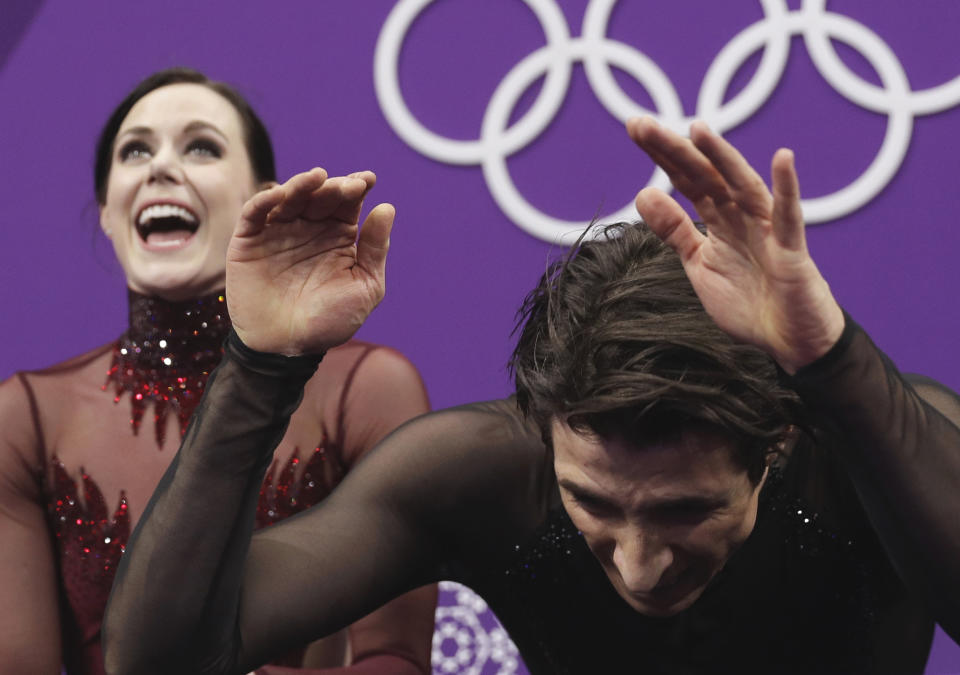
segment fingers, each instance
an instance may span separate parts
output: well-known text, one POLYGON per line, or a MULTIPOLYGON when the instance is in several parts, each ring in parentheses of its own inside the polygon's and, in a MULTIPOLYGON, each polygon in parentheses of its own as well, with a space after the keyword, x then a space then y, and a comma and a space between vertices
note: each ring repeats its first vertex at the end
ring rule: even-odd
POLYGON ((314 168, 308 172, 297 174, 280 186, 284 197, 267 216, 267 222, 279 222, 292 220, 301 214, 312 194, 321 188, 327 180, 327 172, 320 168, 314 168))
POLYGON ((258 233, 269 224, 288 222, 298 219, 313 221, 334 219, 356 224, 364 197, 376 183, 376 175, 369 171, 356 172, 344 177, 329 178, 323 169, 316 168, 306 172, 297 174, 281 185, 275 185, 253 196, 244 207, 242 228, 238 229, 238 234, 247 235, 258 233))
POLYGON ((690 128, 691 141, 713 166, 740 207, 755 215, 768 216, 772 207, 772 198, 766 184, 736 148, 720 136, 712 132, 706 124, 701 121, 695 121, 690 128))
POLYGON ((637 195, 636 206, 643 219, 658 237, 677 252, 684 263, 695 255, 706 237, 699 232, 688 215, 676 201, 657 188, 646 188, 637 195))
POLYGON ((361 171, 352 173, 342 177, 331 179, 327 182, 337 185, 341 191, 344 201, 362 201, 368 192, 373 188, 376 183, 376 175, 371 171, 361 171))
POLYGON ((377 181, 374 173, 369 171, 351 173, 347 176, 329 179, 322 190, 314 194, 313 199, 304 213, 304 217, 311 220, 317 220, 332 218, 346 223, 357 224, 364 198, 377 181), (326 195, 322 193, 327 189, 332 191, 326 195))
POLYGON ((800 201, 799 181, 795 169, 793 151, 782 148, 774 154, 771 167, 773 194, 773 232, 778 243, 789 249, 799 251, 806 250, 804 221, 800 201))
POLYGON ((723 206, 732 200, 732 196, 724 179, 706 156, 689 140, 660 125, 650 116, 628 120, 627 130, 632 139, 667 173, 676 189, 690 199, 702 217, 707 220, 709 215, 701 211, 723 206))
POLYGON ((360 171, 349 174, 347 178, 363 180, 366 184, 366 190, 367 192, 375 186, 376 182, 376 175, 371 171, 360 171))
POLYGON ((390 235, 395 217, 395 208, 389 204, 380 204, 370 212, 364 222, 360 232, 357 248, 357 264, 370 275, 382 281, 385 275, 385 264, 390 241, 390 235))
POLYGON ((235 232, 236 236, 243 237, 256 235, 263 230, 266 225, 268 215, 283 199, 283 191, 281 186, 275 184, 253 195, 245 204, 241 212, 241 218, 235 232))

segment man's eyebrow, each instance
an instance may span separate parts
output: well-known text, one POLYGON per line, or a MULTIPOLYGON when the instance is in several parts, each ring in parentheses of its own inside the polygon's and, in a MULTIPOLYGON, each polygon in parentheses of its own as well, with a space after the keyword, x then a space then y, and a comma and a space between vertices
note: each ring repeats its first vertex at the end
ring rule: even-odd
MULTIPOLYGON (((639 510, 653 513, 681 511, 712 511, 728 505, 728 500, 725 496, 717 495, 701 495, 682 495, 648 500, 641 505, 639 510)), ((558 480, 558 484, 573 495, 577 500, 612 508, 621 508, 607 497, 587 487, 580 485, 569 479, 563 478, 558 480)))
POLYGON ((644 510, 655 512, 698 511, 712 511, 728 505, 728 500, 720 496, 704 495, 695 495, 693 496, 681 496, 652 501, 644 506, 644 510))
POLYGON ((570 493, 579 501, 584 501, 595 504, 613 507, 617 506, 609 499, 605 496, 586 487, 580 485, 571 480, 564 478, 558 479, 558 485, 566 490, 570 493))

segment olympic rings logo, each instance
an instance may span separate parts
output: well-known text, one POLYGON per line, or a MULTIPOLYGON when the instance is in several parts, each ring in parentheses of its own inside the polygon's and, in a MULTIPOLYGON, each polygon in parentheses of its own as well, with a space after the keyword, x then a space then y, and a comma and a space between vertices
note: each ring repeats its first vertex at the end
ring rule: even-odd
MULTIPOLYGON (((826 0, 804 0, 800 9, 789 11, 785 0, 760 0, 764 17, 738 33, 721 49, 709 67, 700 88, 694 116, 686 117, 675 87, 656 63, 632 46, 605 37, 614 0, 591 0, 586 11, 580 37, 572 37, 560 8, 551 0, 524 0, 542 26, 547 43, 521 60, 499 83, 484 113, 479 139, 463 141, 442 137, 423 126, 406 107, 398 81, 398 57, 407 32, 421 11, 434 0, 399 0, 381 29, 375 53, 374 76, 378 101, 392 129, 411 147, 433 160, 456 165, 480 165, 491 193, 500 208, 520 228, 542 240, 571 242, 588 223, 554 219, 535 208, 519 193, 507 170, 507 158, 536 139, 551 123, 566 96, 574 63, 582 62, 590 86, 605 109, 622 122, 635 115, 654 115, 664 124, 685 134, 693 118, 702 119, 722 134, 744 122, 768 100, 785 70, 792 35, 801 35, 817 70, 834 90, 858 106, 889 117, 882 145, 868 168, 851 183, 830 194, 802 202, 806 222, 813 224, 837 219, 868 203, 884 188, 899 169, 911 140, 914 117, 939 112, 960 104, 960 75, 938 86, 916 91, 910 88, 904 68, 890 47, 870 29, 849 17, 826 10, 826 0), (830 40, 841 41, 861 53, 879 75, 882 87, 864 80, 842 63, 830 40), (647 90, 657 110, 648 110, 629 98, 612 76, 611 64, 631 75, 647 90), (723 101, 734 75, 749 57, 762 47, 764 53, 750 82, 732 99, 723 101), (533 106, 512 126, 508 126, 511 113, 524 91, 542 76, 545 82, 533 106)), ((647 184, 666 190, 672 189, 663 170, 656 169, 647 184)), ((632 202, 610 216, 613 220, 635 217, 632 202)))

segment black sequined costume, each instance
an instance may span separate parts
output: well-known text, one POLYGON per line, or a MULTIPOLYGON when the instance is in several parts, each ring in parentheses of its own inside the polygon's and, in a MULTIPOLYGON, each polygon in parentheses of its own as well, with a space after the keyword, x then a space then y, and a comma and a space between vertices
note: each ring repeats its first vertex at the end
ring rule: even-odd
MULTIPOLYGON (((152 492, 172 458, 211 373, 222 358, 224 340, 231 326, 222 293, 175 303, 130 292, 129 328, 117 341, 42 371, 18 373, 0 386, 0 532, 13 556, 1 559, 0 580, 18 619, 22 641, 57 658, 53 634, 60 628, 62 659, 69 675, 97 675, 103 672, 99 630, 113 579, 131 533, 152 492), (25 562, 31 566, 25 580, 15 576, 25 562)), ((293 421, 256 493, 256 527, 268 526, 320 502, 374 443, 399 423, 427 409, 426 395, 416 370, 399 354, 386 348, 355 341, 331 352, 316 381, 308 385, 305 405, 293 421), (392 406, 383 406, 381 396, 388 396, 392 406)), ((393 621, 395 631, 371 618, 362 628, 363 636, 352 640, 358 662, 371 651, 382 670, 395 673, 420 672, 402 651, 413 625, 426 663, 432 624, 432 605, 423 597, 413 609, 417 620, 393 621), (391 658, 378 634, 396 642, 396 668, 382 660, 391 658)), ((276 660, 283 665, 300 665, 304 653, 298 648, 276 660)), ((217 471, 232 471, 232 459, 225 456, 217 471)), ((0 652, 0 672, 13 667, 0 652)), ((35 672, 30 664, 16 672, 35 672)), ((205 522, 198 511, 196 524, 205 522)))
POLYGON ((312 372, 310 359, 253 354, 234 341, 215 376, 176 463, 163 481, 120 573, 108 618, 108 656, 131 671, 155 663, 155 672, 242 672, 298 639, 339 627, 370 605, 431 579, 451 578, 475 587, 497 612, 533 673, 920 673, 926 661, 935 616, 951 631, 957 627, 956 572, 960 564, 955 485, 960 469, 960 401, 931 380, 906 381, 849 319, 843 338, 828 354, 792 380, 820 430, 817 441, 799 444, 778 462, 764 487, 755 530, 695 604, 674 617, 652 619, 636 613, 620 599, 560 506, 551 460, 536 431, 519 417, 512 400, 475 404, 418 418, 388 437, 321 507, 249 538, 257 486, 273 445, 298 401, 299 386, 312 372), (243 457, 250 470, 212 487, 203 506, 204 518, 219 522, 224 536, 189 553, 206 571, 179 572, 187 552, 171 550, 159 522, 189 530, 197 512, 182 508, 176 494, 208 480, 206 466, 225 453, 243 457), (308 570, 309 583, 289 583, 285 570, 308 570), (885 511, 894 497, 895 514, 885 511), (224 425, 235 430, 227 440, 224 425))

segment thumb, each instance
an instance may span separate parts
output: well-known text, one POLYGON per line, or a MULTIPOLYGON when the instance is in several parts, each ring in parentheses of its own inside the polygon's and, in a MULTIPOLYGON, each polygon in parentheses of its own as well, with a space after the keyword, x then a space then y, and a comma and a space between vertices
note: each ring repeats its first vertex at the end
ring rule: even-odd
POLYGON ((677 252, 684 264, 695 254, 705 237, 697 229, 690 218, 678 203, 659 189, 653 188, 645 188, 638 195, 635 203, 637 209, 644 221, 659 238, 677 252))
POLYGON ((395 208, 389 204, 378 204, 369 214, 365 220, 360 231, 357 248, 357 264, 370 275, 382 280, 385 275, 386 258, 390 243, 390 236, 395 217, 395 208))

